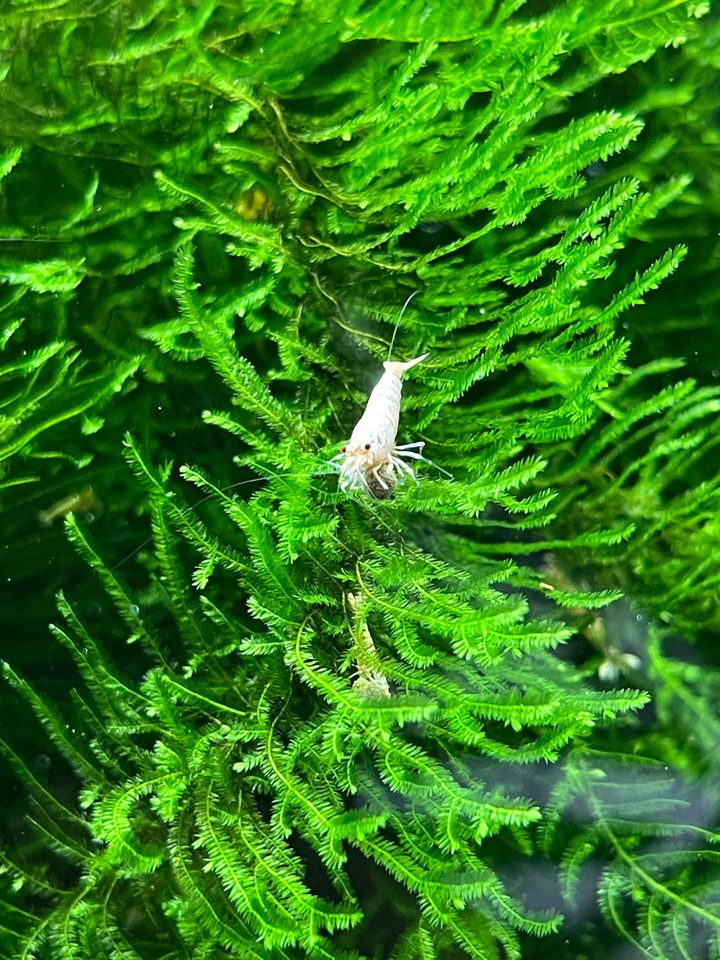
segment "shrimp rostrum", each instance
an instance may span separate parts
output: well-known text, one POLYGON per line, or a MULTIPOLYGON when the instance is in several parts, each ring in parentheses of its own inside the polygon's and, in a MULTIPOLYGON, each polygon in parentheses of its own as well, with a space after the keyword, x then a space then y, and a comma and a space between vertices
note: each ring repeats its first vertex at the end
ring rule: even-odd
POLYGON ((406 475, 415 479, 414 471, 404 459, 426 460, 421 452, 425 443, 420 441, 400 446, 396 444, 399 421, 403 374, 424 360, 428 353, 406 362, 385 361, 383 375, 371 393, 365 411, 356 425, 348 442, 335 459, 342 461, 340 467, 340 487, 343 491, 359 489, 379 497, 387 495, 395 485, 399 476, 406 475))

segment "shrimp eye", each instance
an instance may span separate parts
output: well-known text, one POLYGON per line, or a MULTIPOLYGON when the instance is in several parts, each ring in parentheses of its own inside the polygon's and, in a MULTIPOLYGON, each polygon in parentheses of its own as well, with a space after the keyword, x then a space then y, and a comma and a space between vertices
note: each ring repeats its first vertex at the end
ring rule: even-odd
POLYGON ((368 443, 366 444, 365 445, 365 450, 368 451, 371 449, 371 445, 372 444, 368 443))
POLYGON ((346 452, 347 448, 346 444, 341 447, 341 452, 344 453, 346 452))

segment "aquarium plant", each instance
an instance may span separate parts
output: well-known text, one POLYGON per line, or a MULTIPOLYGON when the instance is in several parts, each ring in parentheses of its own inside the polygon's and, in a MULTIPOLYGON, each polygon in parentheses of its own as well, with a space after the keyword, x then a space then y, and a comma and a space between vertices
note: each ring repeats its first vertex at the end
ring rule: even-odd
POLYGON ((0 833, 0 954, 14 960, 361 960, 718 958, 720 947, 720 877, 717 860, 720 417, 718 309, 718 20, 707 2, 642 0, 407 0, 268 2, 221 0, 3 0, 0 57, 1 474, 8 629, 3 639, 2 750, 7 817, 0 833), (389 357, 402 361, 428 354, 404 376, 399 438, 427 458, 356 490, 338 485, 338 459, 389 357), (49 597, 58 609, 44 639, 49 597))

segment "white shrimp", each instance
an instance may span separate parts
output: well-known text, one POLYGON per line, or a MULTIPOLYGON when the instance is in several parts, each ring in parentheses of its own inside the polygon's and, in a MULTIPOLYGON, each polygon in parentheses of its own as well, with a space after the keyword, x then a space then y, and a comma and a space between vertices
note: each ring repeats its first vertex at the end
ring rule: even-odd
POLYGON ((394 471, 406 473, 414 478, 414 471, 401 457, 424 459, 415 449, 421 450, 425 444, 421 441, 398 447, 396 443, 399 420, 403 373, 427 358, 427 354, 406 362, 385 361, 384 366, 385 372, 371 394, 364 413, 356 425, 349 441, 342 449, 340 457, 344 457, 340 470, 340 486, 343 491, 350 489, 363 489, 370 492, 373 481, 384 491, 389 491, 394 483, 394 471))
MULTIPOLYGON (((426 460, 422 453, 424 442, 420 441, 400 446, 396 445, 400 411, 403 374, 426 359, 428 353, 405 362, 399 362, 388 359, 384 364, 384 373, 370 395, 365 411, 353 430, 351 437, 334 460, 342 460, 340 468, 340 487, 342 491, 361 489, 377 497, 387 496, 395 485, 397 471, 398 478, 406 474, 415 480, 415 473, 403 458, 426 460)), ((398 320, 398 326, 407 305, 414 294, 406 302, 398 320)))

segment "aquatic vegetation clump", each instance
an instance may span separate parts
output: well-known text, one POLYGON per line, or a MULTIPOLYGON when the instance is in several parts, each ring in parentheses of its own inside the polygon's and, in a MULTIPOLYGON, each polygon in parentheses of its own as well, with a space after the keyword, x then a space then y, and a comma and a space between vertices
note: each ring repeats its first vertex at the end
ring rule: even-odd
MULTIPOLYGON (((591 901, 608 922, 575 918, 570 949, 599 957, 612 930, 642 956, 700 960, 718 943, 712 848, 719 838, 708 804, 715 717, 696 676, 669 653, 658 625, 619 628, 628 594, 691 641, 716 628, 720 554, 708 548, 717 515, 720 389, 703 374, 682 376, 674 314, 673 272, 687 269, 684 223, 709 185, 675 145, 645 142, 642 114, 648 111, 653 64, 669 57, 700 105, 716 30, 704 4, 617 0, 541 4, 307 3, 303 5, 159 2, 88 8, 41 2, 7 11, 8 59, 4 89, 7 253, 1 264, 8 338, 28 303, 59 317, 57 331, 33 319, 26 327, 36 346, 6 374, 23 380, 21 416, 7 426, 13 469, 32 456, 84 472, 92 454, 103 456, 108 519, 134 506, 136 539, 119 545, 61 499, 68 535, 110 603, 93 607, 76 588, 61 593, 53 637, 74 659, 72 693, 62 705, 7 651, 8 709, 32 706, 66 776, 57 784, 29 761, 9 728, 1 751, 28 795, 27 834, 8 836, 1 856, 0 949, 23 960, 410 958, 558 958, 564 916, 596 870, 591 901), (420 467, 417 477, 378 499, 343 490, 329 468, 378 379, 401 306, 415 290, 397 332, 397 356, 427 356, 406 386, 399 443, 418 440, 450 476, 420 467), (34 212, 26 195, 48 168, 67 178, 71 193, 34 212), (70 421, 84 456, 49 457, 37 438, 61 440, 70 421), (638 86, 636 103, 611 104, 616 75, 638 86), (522 873, 542 863, 550 880, 529 892, 522 873), (661 330, 644 350, 642 322, 661 330), (129 468, 118 471, 119 442, 122 431, 129 468)), ((34 481, 49 491, 59 475, 47 471, 34 481)))

